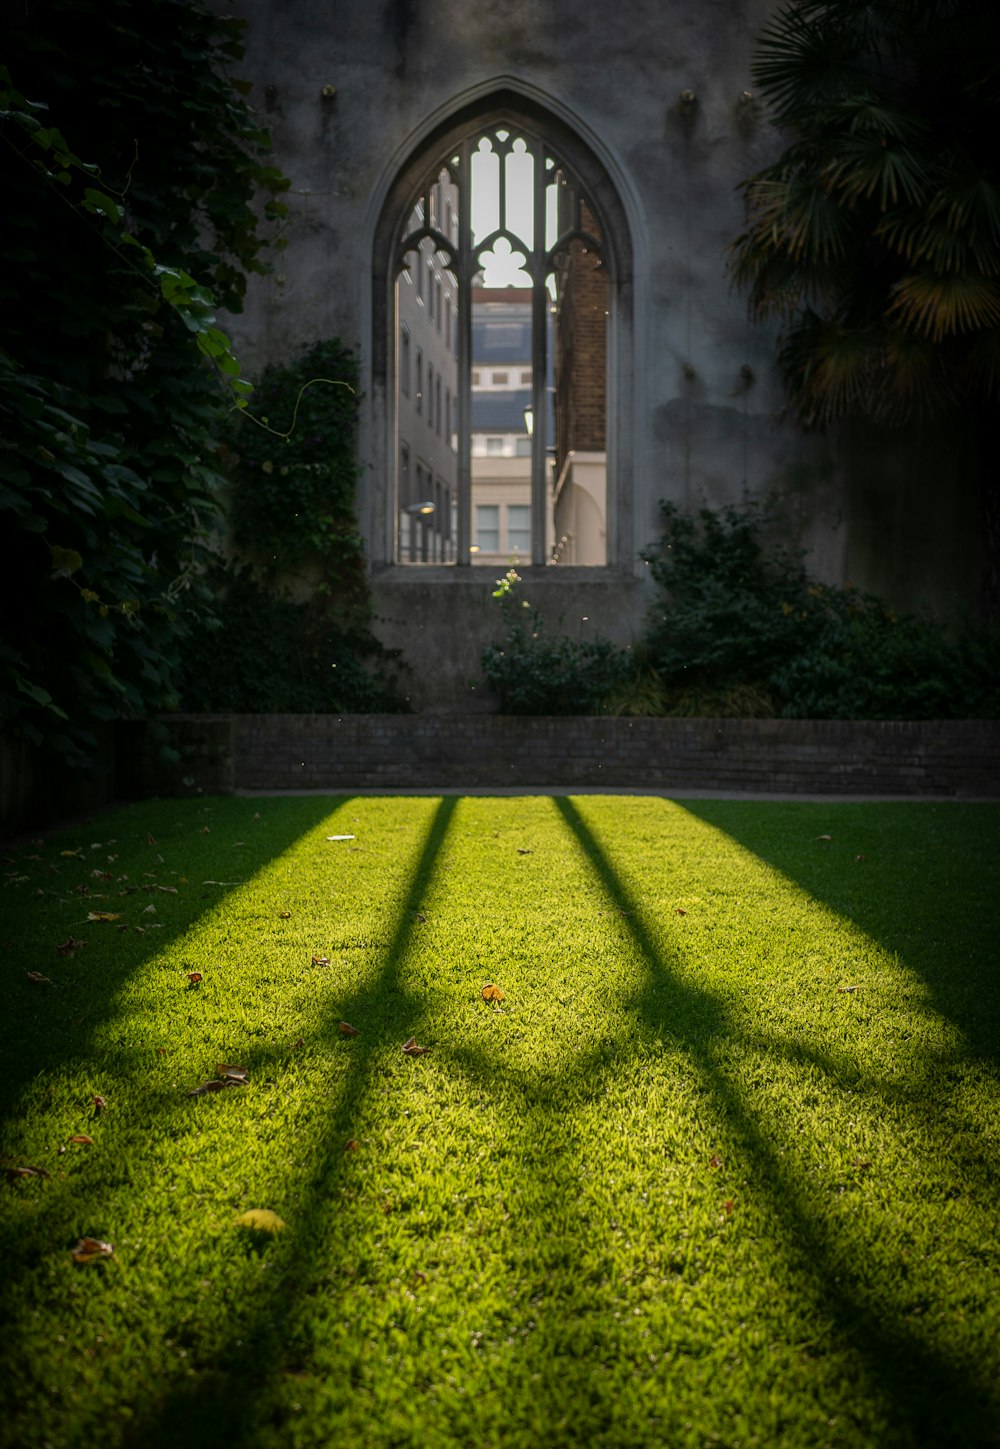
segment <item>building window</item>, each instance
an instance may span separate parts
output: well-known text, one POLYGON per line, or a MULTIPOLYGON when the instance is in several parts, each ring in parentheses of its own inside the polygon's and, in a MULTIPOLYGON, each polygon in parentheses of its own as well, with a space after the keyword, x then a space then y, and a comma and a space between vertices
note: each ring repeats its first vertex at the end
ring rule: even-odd
POLYGON ((507 551, 512 554, 516 552, 525 557, 530 553, 531 543, 531 530, 530 505, 507 505, 507 551))
POLYGON ((416 388, 415 405, 417 413, 422 413, 423 409, 423 376, 424 368, 422 351, 418 348, 416 356, 416 388))
MULTIPOLYGON (((435 510, 453 513, 454 563, 468 565, 489 548, 476 543, 481 510, 498 506, 482 499, 483 488, 500 477, 518 487, 500 499, 495 531, 497 548, 512 544, 525 564, 568 562, 565 552, 553 558, 552 540, 571 530, 578 542, 588 520, 590 552, 580 544, 572 562, 635 568, 631 411, 634 405, 633 265, 629 224, 613 180, 614 160, 602 161, 578 129, 519 92, 515 83, 478 102, 477 122, 466 108, 434 132, 435 139, 404 164, 386 195, 375 238, 375 392, 379 376, 403 375, 402 359, 382 372, 380 336, 402 338, 398 325, 389 328, 385 306, 404 307, 404 288, 394 284, 409 271, 422 295, 433 288, 422 331, 411 329, 417 365, 415 408, 423 414, 422 358, 428 369, 428 423, 449 438, 435 510), (504 289, 519 297, 529 318, 530 353, 473 354, 473 315, 483 293, 504 289), (506 460, 491 475, 473 467, 473 456, 506 460), (473 389, 489 391, 495 396, 478 400, 473 428, 473 389), (534 417, 530 433, 519 418, 523 411, 534 417)), ((402 384, 381 413, 373 400, 373 419, 386 418, 386 437, 399 436, 402 384)), ((378 519, 382 472, 375 469, 373 518, 378 519)), ((389 470, 391 506, 399 507, 399 479, 389 470)))
POLYGON ((476 546, 480 552, 497 554, 500 548, 499 527, 499 505, 477 505, 475 513, 476 523, 476 546))

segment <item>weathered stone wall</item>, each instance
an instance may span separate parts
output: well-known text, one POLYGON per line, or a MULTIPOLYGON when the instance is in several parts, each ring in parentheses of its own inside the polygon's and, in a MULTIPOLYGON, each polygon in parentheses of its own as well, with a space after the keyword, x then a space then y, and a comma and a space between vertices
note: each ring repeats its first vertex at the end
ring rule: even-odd
POLYGON ((245 314, 230 323, 238 351, 250 369, 292 354, 317 337, 337 335, 360 348, 362 360, 360 515, 368 543, 379 632, 412 663, 417 707, 461 709, 464 680, 478 671, 479 632, 441 634, 429 622, 440 614, 459 619, 470 590, 429 573, 417 586, 398 587, 391 564, 391 471, 395 451, 384 364, 389 341, 375 238, 388 196, 423 141, 463 110, 504 88, 550 114, 589 147, 617 192, 628 233, 630 328, 613 339, 611 397, 628 395, 627 417, 613 417, 609 523, 615 552, 602 589, 605 632, 621 638, 637 626, 642 613, 640 552, 657 536, 660 498, 695 508, 777 490, 791 534, 812 551, 812 567, 822 578, 883 592, 906 607, 924 601, 945 614, 975 599, 982 555, 978 504, 968 459, 949 440, 900 438, 887 449, 856 433, 826 439, 802 436, 786 416, 768 328, 752 326, 725 273, 726 250, 743 223, 738 183, 774 155, 779 144, 751 87, 752 42, 777 0, 622 0, 611 6, 600 0, 337 0, 214 0, 247 20, 248 57, 241 67, 275 143, 278 163, 292 179, 289 240, 274 276, 253 284, 245 314), (410 629, 410 611, 425 623, 410 629))
POLYGON ((790 794, 937 796, 1000 798, 1000 723, 994 721, 898 722, 588 718, 584 717, 235 715, 174 717, 166 721, 183 760, 172 774, 136 749, 118 781, 123 794, 225 792, 235 789, 309 789, 324 790, 554 787, 714 791, 790 794))

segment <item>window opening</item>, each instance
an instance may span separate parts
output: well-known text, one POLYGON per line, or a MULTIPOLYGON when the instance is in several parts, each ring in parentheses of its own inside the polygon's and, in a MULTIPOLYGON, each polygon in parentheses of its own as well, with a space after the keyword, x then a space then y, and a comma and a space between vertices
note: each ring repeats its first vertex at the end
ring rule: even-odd
MULTIPOLYGON (((484 556, 513 548, 524 562, 606 564, 607 464, 606 426, 608 271, 598 214, 567 167, 543 138, 519 126, 496 125, 474 132, 438 160, 405 212, 407 220, 396 242, 397 371, 396 412, 398 436, 408 435, 411 412, 419 413, 448 444, 438 485, 425 497, 408 500, 401 475, 397 480, 398 539, 403 540, 402 510, 419 501, 428 505, 417 526, 418 561, 493 562, 484 556), (417 349, 415 397, 409 398, 409 334, 422 343, 417 349), (398 280, 415 274, 417 299, 398 280), (431 288, 426 313, 416 306, 424 291, 431 288), (425 361, 428 404, 423 408, 425 361)), ((412 562, 414 551, 399 544, 398 562, 412 562)))

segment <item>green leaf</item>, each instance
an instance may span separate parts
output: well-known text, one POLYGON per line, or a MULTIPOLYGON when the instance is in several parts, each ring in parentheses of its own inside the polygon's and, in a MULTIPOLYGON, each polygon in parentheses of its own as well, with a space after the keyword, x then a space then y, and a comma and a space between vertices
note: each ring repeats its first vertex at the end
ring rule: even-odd
POLYGON ((82 567, 83 559, 79 552, 73 549, 69 549, 56 545, 50 544, 50 550, 53 572, 53 577, 69 577, 82 567))

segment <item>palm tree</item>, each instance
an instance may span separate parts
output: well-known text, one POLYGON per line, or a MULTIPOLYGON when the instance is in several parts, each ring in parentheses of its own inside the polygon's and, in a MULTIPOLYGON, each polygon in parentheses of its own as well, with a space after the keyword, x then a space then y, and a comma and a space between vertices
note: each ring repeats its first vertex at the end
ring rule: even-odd
POLYGON ((781 319, 778 364, 800 423, 820 428, 847 416, 862 416, 889 427, 956 413, 976 429, 987 507, 991 604, 997 598, 997 404, 1000 399, 1000 184, 996 144, 1000 114, 1000 5, 996 0, 792 0, 762 31, 753 68, 754 80, 789 142, 778 160, 743 183, 748 225, 733 245, 731 265, 735 281, 748 291, 752 316, 781 319))

